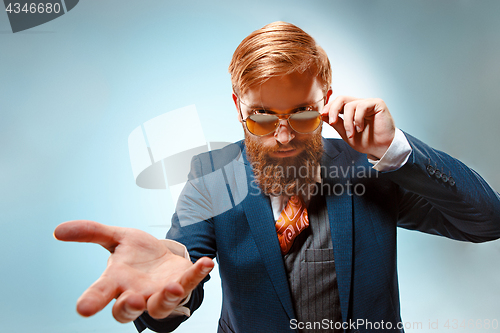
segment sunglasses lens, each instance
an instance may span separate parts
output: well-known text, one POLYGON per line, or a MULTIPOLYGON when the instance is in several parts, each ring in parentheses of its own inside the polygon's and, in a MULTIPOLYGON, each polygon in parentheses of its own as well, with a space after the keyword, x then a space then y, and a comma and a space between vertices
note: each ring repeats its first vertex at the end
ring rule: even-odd
POLYGON ((271 133, 275 131, 277 127, 279 122, 279 118, 275 116, 269 115, 257 114, 253 114, 247 118, 246 123, 248 129, 251 133, 259 136, 263 136, 271 133))
POLYGON ((321 122, 320 112, 315 111, 306 111, 302 112, 292 115, 289 119, 289 123, 293 130, 300 133, 308 133, 312 132, 318 128, 321 122))

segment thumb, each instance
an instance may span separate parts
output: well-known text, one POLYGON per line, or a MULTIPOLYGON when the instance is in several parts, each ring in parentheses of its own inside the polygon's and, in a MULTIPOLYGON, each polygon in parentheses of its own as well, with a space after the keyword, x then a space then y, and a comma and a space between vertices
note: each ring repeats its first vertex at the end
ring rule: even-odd
POLYGON ((213 261, 207 257, 202 257, 195 262, 193 266, 186 270, 179 280, 179 282, 186 292, 188 292, 194 289, 210 272, 213 269, 214 265, 213 261))
POLYGON ((185 297, 190 294, 195 287, 203 280, 212 269, 214 265, 213 261, 209 258, 203 257, 183 273, 178 282, 173 282, 166 285, 164 289, 152 295, 147 302, 147 308, 150 315, 154 318, 158 319, 166 317, 174 310, 181 300, 182 297, 185 297))

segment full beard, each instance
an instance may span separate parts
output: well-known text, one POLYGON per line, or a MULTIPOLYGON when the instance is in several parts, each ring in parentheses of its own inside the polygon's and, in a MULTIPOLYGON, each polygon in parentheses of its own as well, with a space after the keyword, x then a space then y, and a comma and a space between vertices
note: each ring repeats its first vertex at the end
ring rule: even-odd
POLYGON ((288 196, 301 194, 305 189, 309 189, 309 185, 315 183, 316 174, 318 169, 323 152, 323 145, 320 127, 306 139, 299 140, 296 138, 286 145, 287 149, 289 147, 298 149, 305 148, 297 156, 280 158, 271 157, 269 154, 282 149, 284 145, 278 142, 272 147, 268 147, 259 142, 259 138, 245 131, 245 142, 248 160, 252 163, 255 179, 264 193, 268 195, 288 195, 288 196))

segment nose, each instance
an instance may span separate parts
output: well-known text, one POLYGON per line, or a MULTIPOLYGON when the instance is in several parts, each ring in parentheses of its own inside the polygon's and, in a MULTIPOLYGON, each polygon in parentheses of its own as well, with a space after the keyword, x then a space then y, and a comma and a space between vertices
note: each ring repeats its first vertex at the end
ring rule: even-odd
POLYGON ((274 134, 275 139, 282 144, 286 144, 293 140, 295 137, 295 135, 292 130, 286 119, 280 119, 279 125, 274 134))

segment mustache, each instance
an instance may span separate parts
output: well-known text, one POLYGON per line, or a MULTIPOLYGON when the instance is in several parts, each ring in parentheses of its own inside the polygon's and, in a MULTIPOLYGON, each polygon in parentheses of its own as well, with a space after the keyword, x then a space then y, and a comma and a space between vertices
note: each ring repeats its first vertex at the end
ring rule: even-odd
POLYGON ((286 144, 281 144, 280 142, 276 142, 276 143, 269 147, 261 147, 259 148, 268 153, 270 152, 274 152, 285 149, 296 149, 301 148, 306 146, 306 143, 299 141, 294 141, 286 144))

